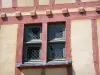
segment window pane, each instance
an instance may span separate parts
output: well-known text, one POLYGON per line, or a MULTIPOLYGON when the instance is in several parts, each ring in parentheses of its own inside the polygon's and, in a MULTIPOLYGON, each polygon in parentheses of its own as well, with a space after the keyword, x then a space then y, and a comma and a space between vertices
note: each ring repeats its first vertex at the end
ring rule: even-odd
POLYGON ((36 27, 38 28, 28 28, 28 40, 35 39, 40 39, 40 28, 36 27))
POLYGON ((39 5, 49 5, 49 0, 39 0, 39 5))
POLYGON ((34 61, 34 60, 39 60, 40 59, 40 55, 41 55, 41 45, 28 45, 24 51, 24 61, 32 61, 33 60, 34 61), (26 50, 26 51, 25 51, 26 50), (26 53, 25 53, 26 52, 26 53))
POLYGON ((41 26, 32 26, 30 27, 26 27, 25 35, 26 37, 25 41, 27 42, 32 41, 38 40, 41 39, 41 26))
POLYGON ((39 49, 41 48, 37 47, 28 47, 27 49, 27 53, 28 57, 27 55, 28 60, 37 59, 39 59, 39 49))
POLYGON ((2 8, 8 8, 12 7, 12 0, 2 0, 2 8))
POLYGON ((53 23, 55 24, 50 24, 48 30, 49 28, 49 30, 48 34, 49 32, 48 36, 49 40, 53 40, 60 39, 58 40, 62 39, 65 39, 65 24, 63 23, 53 23))
POLYGON ((60 44, 56 43, 58 44, 54 43, 56 44, 49 44, 48 49, 49 49, 48 52, 48 59, 52 59, 50 60, 55 59, 60 59, 64 58, 65 54, 65 44, 63 43, 64 44, 60 44))

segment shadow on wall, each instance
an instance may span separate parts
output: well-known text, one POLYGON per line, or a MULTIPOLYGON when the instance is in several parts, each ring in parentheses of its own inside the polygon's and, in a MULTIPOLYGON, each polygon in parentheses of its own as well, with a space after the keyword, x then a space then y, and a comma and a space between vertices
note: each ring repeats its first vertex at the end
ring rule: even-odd
POLYGON ((68 67, 66 67, 67 69, 67 75, 76 75, 76 74, 72 65, 68 67))
POLYGON ((74 68, 72 66, 72 75, 76 75, 74 68))
POLYGON ((20 75, 41 75, 41 69, 39 68, 40 69, 35 68, 37 69, 34 69, 30 68, 32 69, 28 68, 27 69, 23 69, 21 70, 22 74, 20 75))
POLYGON ((52 68, 48 68, 44 69, 43 67, 43 69, 39 68, 31 69, 26 69, 22 70, 22 74, 20 75, 76 75, 74 70, 72 66, 67 66, 66 68, 66 65, 64 69, 64 67, 60 68, 62 67, 52 68))

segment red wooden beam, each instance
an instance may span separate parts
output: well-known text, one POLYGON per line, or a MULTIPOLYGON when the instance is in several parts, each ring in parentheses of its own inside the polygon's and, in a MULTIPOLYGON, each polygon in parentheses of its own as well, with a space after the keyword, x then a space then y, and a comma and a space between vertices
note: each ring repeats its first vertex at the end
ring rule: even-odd
POLYGON ((66 47, 65 45, 66 49, 66 60, 71 60, 71 24, 70 20, 66 20, 66 47))
POLYGON ((96 19, 92 19, 92 41, 93 49, 93 53, 94 65, 96 73, 96 75, 99 75, 99 52, 98 45, 98 41, 97 28, 97 24, 96 19))
POLYGON ((42 27, 42 60, 45 64, 47 61, 47 23, 45 22, 43 22, 42 27))
POLYGON ((51 8, 54 6, 55 2, 55 0, 49 0, 50 2, 49 1, 51 8))
MULTIPOLYGON (((24 24, 20 24, 18 25, 17 36, 17 43, 16 56, 16 61, 15 66, 16 64, 17 63, 22 63, 22 58, 23 50, 22 52, 23 48, 23 40, 24 28, 24 24)), ((21 75, 21 72, 19 68, 15 67, 15 75, 21 75)))
POLYGON ((17 0, 12 0, 12 6, 13 8, 17 7, 17 0))
POLYGON ((34 0, 34 6, 36 6, 36 8, 39 4, 39 0, 34 0))
POLYGON ((18 29, 17 42, 17 48, 16 59, 16 63, 22 63, 22 59, 23 51, 23 43, 24 31, 24 24, 20 24, 18 25, 18 29))

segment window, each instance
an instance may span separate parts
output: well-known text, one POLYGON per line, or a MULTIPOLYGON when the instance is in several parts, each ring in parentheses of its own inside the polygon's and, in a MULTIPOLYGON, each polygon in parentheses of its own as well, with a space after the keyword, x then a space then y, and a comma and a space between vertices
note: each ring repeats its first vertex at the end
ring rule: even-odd
POLYGON ((49 23, 48 30, 48 60, 61 60, 65 58, 65 23, 51 23, 50 25, 49 23))
POLYGON ((63 23, 51 23, 50 25, 49 23, 48 32, 48 37, 49 41, 61 41, 65 40, 65 24, 63 23))
POLYGON ((41 60, 41 43, 42 43, 41 39, 41 35, 42 29, 41 28, 41 24, 38 24, 34 25, 26 25, 24 31, 24 62, 30 62, 37 61, 41 60))
POLYGON ((50 60, 57 59, 55 60, 60 59, 64 58, 65 54, 64 55, 65 51, 65 46, 64 45, 66 44, 62 43, 51 43, 53 44, 49 44, 48 49, 49 47, 48 51, 49 49, 48 54, 48 59, 50 60))
MULTIPOLYGON (((66 52, 65 47, 65 40, 66 34, 65 29, 66 31, 65 23, 63 22, 60 22, 56 23, 50 23, 48 24, 47 39, 48 37, 47 44, 47 60, 48 62, 51 61, 65 60, 66 53, 65 50, 66 52)), ((29 25, 25 25, 24 32, 24 49, 23 52, 24 50, 23 58, 23 62, 25 63, 36 62, 40 61, 38 62, 42 61, 41 58, 42 54, 43 56, 42 51, 42 46, 41 48, 42 44, 42 24, 31 24, 29 25)))

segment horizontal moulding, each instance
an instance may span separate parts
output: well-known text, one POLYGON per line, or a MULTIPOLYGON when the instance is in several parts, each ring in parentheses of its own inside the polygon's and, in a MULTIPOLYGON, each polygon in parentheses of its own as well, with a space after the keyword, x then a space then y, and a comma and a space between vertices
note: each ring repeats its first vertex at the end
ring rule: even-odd
POLYGON ((66 8, 51 10, 52 9, 44 10, 40 10, 42 11, 38 10, 38 11, 34 10, 26 12, 17 11, 13 13, 11 13, 1 12, 0 15, 1 18, 12 17, 21 18, 19 17, 25 16, 29 16, 34 17, 38 15, 44 15, 49 16, 53 16, 53 14, 62 14, 67 15, 71 13, 75 13, 73 12, 83 14, 85 13, 86 15, 86 12, 100 12, 100 7, 79 7, 77 8, 66 8))

